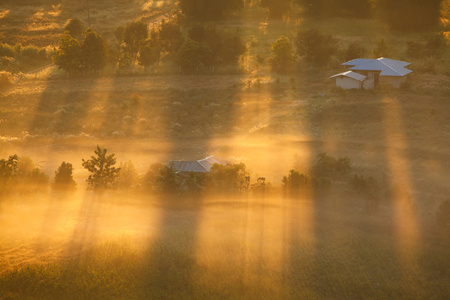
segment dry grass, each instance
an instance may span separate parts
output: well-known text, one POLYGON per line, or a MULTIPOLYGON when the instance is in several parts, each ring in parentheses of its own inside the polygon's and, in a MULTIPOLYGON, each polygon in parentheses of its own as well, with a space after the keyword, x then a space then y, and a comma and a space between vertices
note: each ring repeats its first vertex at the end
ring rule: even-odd
POLYGON ((122 197, 121 204, 115 204, 113 200, 88 203, 85 195, 84 200, 71 200, 53 199, 46 205, 31 203, 24 205, 6 204, 3 208, 5 216, 1 218, 2 232, 0 289, 7 298, 106 298, 146 299, 150 298, 179 299, 243 298, 288 299, 349 299, 395 298, 400 299, 446 299, 450 294, 448 284, 449 274, 448 241, 440 240, 437 234, 426 231, 426 237, 417 249, 409 249, 411 256, 406 265, 402 259, 402 250, 397 242, 399 238, 391 224, 393 216, 387 212, 369 218, 352 210, 305 201, 293 201, 285 199, 198 199, 199 203, 169 205, 151 201, 127 203, 122 197))

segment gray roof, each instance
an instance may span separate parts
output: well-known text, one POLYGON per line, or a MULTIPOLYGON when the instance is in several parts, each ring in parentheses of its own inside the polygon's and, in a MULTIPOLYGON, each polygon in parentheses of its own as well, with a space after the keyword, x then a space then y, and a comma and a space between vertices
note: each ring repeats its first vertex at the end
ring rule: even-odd
POLYGON ((334 75, 328 78, 342 77, 340 76, 346 77, 359 81, 364 81, 367 77, 361 74, 351 71, 347 71, 342 73, 334 75))
POLYGON ((172 167, 176 170, 177 173, 192 172, 199 172, 197 173, 209 172, 213 164, 222 164, 222 165, 227 163, 227 161, 220 158, 218 158, 214 156, 210 156, 206 158, 201 160, 195 161, 171 161, 167 164, 172 167))
POLYGON ((412 72, 412 71, 404 67, 410 65, 410 63, 386 58, 370 59, 364 59, 358 58, 360 59, 355 59, 342 64, 346 66, 354 66, 348 69, 350 70, 369 71, 381 71, 380 76, 404 76, 412 72))

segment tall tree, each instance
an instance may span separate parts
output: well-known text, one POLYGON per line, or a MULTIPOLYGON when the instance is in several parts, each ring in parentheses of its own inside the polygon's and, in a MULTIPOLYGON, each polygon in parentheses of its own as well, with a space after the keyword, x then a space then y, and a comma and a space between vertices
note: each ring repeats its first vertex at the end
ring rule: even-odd
POLYGON ((439 21, 439 16, 441 1, 443 0, 398 0, 394 1, 388 0, 378 0, 374 1, 377 14, 391 29, 403 31, 419 31, 431 28, 437 25, 439 21))
POLYGON ((200 20, 213 20, 217 18, 222 16, 224 13, 242 8, 243 6, 243 0, 218 0, 214 1, 210 0, 180 0, 179 6, 184 14, 195 19, 200 20))
POLYGON ((125 29, 123 39, 126 49, 131 55, 133 59, 132 60, 133 65, 137 58, 137 54, 145 40, 148 38, 148 26, 144 23, 140 21, 134 22, 128 24, 125 29))
POLYGON ((271 53, 272 51, 272 56, 271 61, 273 70, 277 72, 282 73, 288 71, 292 66, 295 62, 296 59, 294 50, 291 42, 285 36, 281 36, 276 42, 272 44, 271 53))
POLYGON ((338 49, 337 44, 337 40, 330 34, 321 33, 315 29, 311 29, 303 31, 299 31, 295 41, 298 55, 306 57, 309 61, 312 64, 319 67, 323 67, 327 65, 333 56, 337 54, 338 49))
POLYGON ((260 2, 261 7, 265 7, 268 9, 270 18, 279 19, 281 18, 290 10, 291 0, 261 0, 261 4, 260 2))
POLYGON ((120 168, 113 167, 116 163, 116 159, 114 154, 107 155, 107 148, 102 149, 98 145, 97 148, 94 152, 96 154, 90 157, 92 158, 86 160, 82 159, 82 166, 86 169, 91 173, 87 180, 88 185, 92 188, 96 190, 101 190, 115 187, 115 185, 119 177, 120 168))
POLYGON ((68 73, 76 73, 81 69, 82 65, 82 53, 81 46, 77 39, 73 37, 66 31, 59 41, 59 48, 55 52, 53 59, 55 64, 68 73))
POLYGON ((76 182, 74 181, 72 173, 73 173, 73 168, 72 164, 64 162, 62 162, 55 173, 53 188, 58 191, 72 191, 74 190, 76 186, 76 182))
POLYGON ((86 70, 91 71, 95 71, 102 70, 106 63, 106 57, 107 59, 105 42, 101 35, 97 34, 91 27, 86 30, 85 37, 83 43, 81 47, 82 53, 83 66, 86 70))
POLYGON ((83 25, 81 21, 77 18, 72 18, 74 19, 69 19, 64 27, 64 31, 68 31, 71 36, 76 38, 80 38, 82 35, 84 26, 83 25))

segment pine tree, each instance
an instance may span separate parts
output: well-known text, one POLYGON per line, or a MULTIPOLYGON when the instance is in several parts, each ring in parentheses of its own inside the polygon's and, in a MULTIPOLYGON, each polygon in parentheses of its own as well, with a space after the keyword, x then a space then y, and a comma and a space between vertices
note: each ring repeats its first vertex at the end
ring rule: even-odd
POLYGON ((87 160, 82 159, 82 166, 86 169, 91 173, 87 180, 89 186, 95 190, 102 190, 111 188, 115 187, 117 181, 119 176, 120 168, 115 168, 114 166, 116 163, 116 159, 114 154, 107 155, 107 148, 102 149, 98 145, 97 148, 94 152, 96 155, 87 160))

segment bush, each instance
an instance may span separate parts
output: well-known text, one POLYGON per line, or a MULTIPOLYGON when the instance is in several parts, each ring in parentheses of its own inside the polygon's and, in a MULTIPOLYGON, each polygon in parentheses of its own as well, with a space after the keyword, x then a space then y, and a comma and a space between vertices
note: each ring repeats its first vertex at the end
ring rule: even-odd
POLYGON ((295 63, 296 59, 293 47, 291 43, 285 36, 281 36, 276 42, 272 44, 271 53, 272 51, 272 56, 270 60, 271 64, 272 64, 272 68, 275 72, 282 73, 290 71, 295 63))

